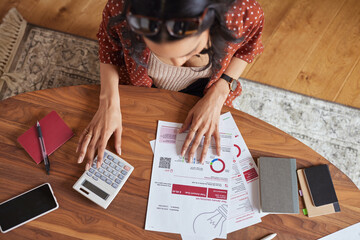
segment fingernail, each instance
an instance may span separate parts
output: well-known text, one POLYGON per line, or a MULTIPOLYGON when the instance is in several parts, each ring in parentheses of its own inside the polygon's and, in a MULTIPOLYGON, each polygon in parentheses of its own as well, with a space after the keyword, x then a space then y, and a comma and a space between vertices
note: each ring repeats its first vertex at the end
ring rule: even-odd
POLYGON ((121 155, 121 148, 119 146, 117 149, 118 154, 121 155))
POLYGON ((77 154, 78 150, 79 147, 76 148, 76 152, 77 154))
POLYGON ((91 164, 87 163, 85 168, 87 172, 90 168, 90 165, 91 164))
POLYGON ((82 162, 84 157, 81 155, 80 157, 79 155, 78 163, 81 163, 82 162))
POLYGON ((98 163, 97 161, 97 168, 99 169, 101 165, 101 164, 100 160, 98 163))

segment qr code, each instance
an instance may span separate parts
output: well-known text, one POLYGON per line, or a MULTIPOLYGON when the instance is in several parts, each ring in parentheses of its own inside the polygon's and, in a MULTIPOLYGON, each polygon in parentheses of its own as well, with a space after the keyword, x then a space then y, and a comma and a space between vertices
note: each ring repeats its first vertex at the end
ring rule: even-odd
POLYGON ((160 157, 159 168, 163 168, 170 169, 171 162, 171 158, 164 157, 160 157))

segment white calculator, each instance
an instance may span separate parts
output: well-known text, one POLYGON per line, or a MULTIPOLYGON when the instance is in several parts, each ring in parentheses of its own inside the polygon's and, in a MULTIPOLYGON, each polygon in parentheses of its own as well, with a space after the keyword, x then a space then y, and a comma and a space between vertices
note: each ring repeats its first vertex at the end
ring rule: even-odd
POLYGON ((132 166, 124 160, 113 153, 105 149, 104 157, 104 161, 99 169, 96 168, 97 158, 95 158, 91 167, 89 170, 84 172, 83 174, 73 186, 74 189, 89 199, 102 207, 106 209, 118 193, 132 172, 135 167, 132 166))

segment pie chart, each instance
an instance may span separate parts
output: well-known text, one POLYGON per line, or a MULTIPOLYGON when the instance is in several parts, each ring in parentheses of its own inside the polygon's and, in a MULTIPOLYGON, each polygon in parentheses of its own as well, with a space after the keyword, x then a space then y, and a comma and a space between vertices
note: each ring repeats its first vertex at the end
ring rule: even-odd
POLYGON ((241 154, 241 149, 238 145, 234 144, 234 146, 238 151, 237 156, 238 158, 241 154))
POLYGON ((213 159, 210 164, 210 167, 212 171, 216 173, 220 173, 224 171, 225 169, 225 164, 223 160, 218 158, 217 159, 213 159))

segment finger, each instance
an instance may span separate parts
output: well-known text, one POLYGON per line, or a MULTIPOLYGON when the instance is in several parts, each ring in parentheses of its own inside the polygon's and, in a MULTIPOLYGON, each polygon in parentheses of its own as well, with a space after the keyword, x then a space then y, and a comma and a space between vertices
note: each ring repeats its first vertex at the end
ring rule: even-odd
POLYGON ((204 131, 199 131, 196 136, 191 147, 189 151, 189 162, 192 161, 198 147, 201 142, 202 139, 204 134, 204 131))
POLYGON ((188 148, 196 133, 196 130, 194 128, 190 128, 190 130, 184 142, 181 152, 181 156, 184 156, 188 148))
POLYGON ((219 157, 220 155, 221 150, 220 139, 219 129, 218 125, 215 128, 214 136, 216 147, 216 153, 219 157))
POLYGON ((115 143, 115 148, 119 156, 120 154, 121 156, 121 139, 122 133, 122 129, 121 127, 117 129, 116 129, 114 133, 115 143))
POLYGON ((78 163, 82 163, 84 159, 85 155, 87 151, 87 148, 91 140, 92 136, 92 135, 88 133, 83 136, 83 141, 81 143, 79 156, 78 161, 78 163))
POLYGON ((201 164, 203 164, 207 154, 209 146, 211 142, 211 134, 208 133, 205 135, 203 147, 200 160, 201 164))
POLYGON ((86 170, 88 170, 91 166, 92 165, 95 154, 96 146, 97 143, 99 138, 99 134, 95 132, 88 146, 85 157, 87 160, 86 170))
POLYGON ((79 138, 77 147, 76 152, 76 154, 79 150, 81 146, 84 139, 84 138, 89 131, 88 129, 84 129, 81 134, 79 138))
POLYGON ((179 133, 181 133, 187 130, 189 127, 192 121, 193 115, 190 111, 189 113, 181 128, 179 129, 179 133))
POLYGON ((98 145, 97 152, 98 153, 97 158, 97 168, 101 168, 100 167, 102 164, 104 159, 104 155, 105 149, 107 145, 107 143, 111 135, 112 134, 108 132, 104 132, 102 138, 101 136, 97 144, 98 145))

